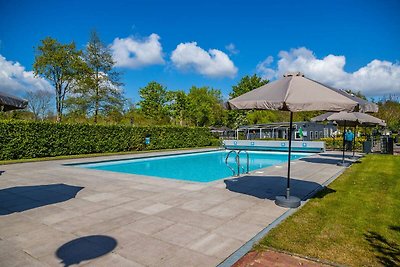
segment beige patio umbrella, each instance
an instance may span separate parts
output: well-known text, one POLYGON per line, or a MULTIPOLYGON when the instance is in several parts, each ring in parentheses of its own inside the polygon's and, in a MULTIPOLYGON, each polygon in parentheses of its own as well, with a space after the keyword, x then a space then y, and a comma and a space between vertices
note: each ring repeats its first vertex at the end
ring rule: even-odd
POLYGON ((332 89, 343 95, 348 97, 359 103, 359 106, 358 111, 362 113, 374 113, 378 112, 379 108, 378 105, 372 102, 370 102, 366 100, 356 96, 354 94, 338 89, 337 89, 330 87, 332 89))
POLYGON ((18 109, 23 109, 27 107, 28 103, 28 101, 12 95, 0 91, 0 111, 8 111, 18 109))
POLYGON ((289 143, 286 196, 277 196, 275 203, 280 206, 292 208, 300 206, 301 202, 299 198, 290 195, 290 167, 292 130, 293 112, 322 110, 323 111, 351 111, 359 109, 360 103, 356 101, 352 97, 342 93, 338 90, 324 85, 311 79, 305 78, 303 74, 298 72, 285 74, 283 78, 273 82, 269 83, 240 96, 228 101, 227 106, 231 109, 255 109, 282 110, 290 112, 290 122, 288 139, 289 143))
MULTIPOLYGON (((346 130, 346 126, 352 126, 356 128, 358 125, 369 126, 373 126, 377 125, 382 126, 386 126, 386 123, 382 120, 371 115, 359 112, 348 112, 344 111, 336 113, 332 112, 328 112, 321 115, 315 117, 310 120, 316 122, 328 121, 332 121, 336 122, 340 126, 344 126, 344 134, 346 130)), ((345 139, 343 133, 342 161, 337 164, 339 165, 346 166, 345 159, 344 161, 345 155, 345 139)), ((353 158, 355 154, 355 148, 354 150, 355 143, 355 139, 354 137, 353 150, 353 158)))

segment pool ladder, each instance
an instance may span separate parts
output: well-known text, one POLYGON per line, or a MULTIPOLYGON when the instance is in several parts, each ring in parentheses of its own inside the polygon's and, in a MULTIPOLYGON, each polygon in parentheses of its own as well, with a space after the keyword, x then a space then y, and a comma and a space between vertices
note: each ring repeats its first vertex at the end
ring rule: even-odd
POLYGON ((247 165, 246 174, 250 173, 249 172, 249 156, 248 152, 244 150, 240 150, 236 151, 237 150, 232 150, 230 151, 229 151, 225 159, 225 162, 228 168, 233 172, 233 176, 240 176, 240 171, 242 168, 242 173, 246 172, 245 171, 244 167, 240 165, 240 153, 242 152, 246 153, 247 161, 247 165), (234 153, 237 166, 237 174, 234 168, 228 164, 228 160, 231 153, 234 153))

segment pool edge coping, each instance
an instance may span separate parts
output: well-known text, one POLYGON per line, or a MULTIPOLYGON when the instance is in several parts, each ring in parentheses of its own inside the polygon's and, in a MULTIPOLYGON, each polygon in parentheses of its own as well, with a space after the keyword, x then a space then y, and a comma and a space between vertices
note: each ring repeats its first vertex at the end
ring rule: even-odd
MULTIPOLYGON (((140 160, 148 158, 155 158, 172 156, 203 153, 217 152, 223 150, 230 150, 222 147, 217 148, 213 148, 201 150, 189 151, 176 154, 177 151, 169 151, 164 153, 162 152, 154 152, 157 153, 162 153, 157 155, 147 155, 147 153, 143 153, 142 156, 130 158, 104 159, 105 160, 94 161, 65 163, 61 163, 60 166, 67 167, 73 167, 79 165, 102 163, 122 161, 129 160, 140 160)), ((182 180, 174 178, 163 177, 146 175, 140 174, 131 174, 151 179, 163 179, 175 181, 180 181, 189 183, 200 184, 210 186, 217 184, 221 181, 228 179, 240 178, 247 175, 254 173, 258 171, 264 171, 270 168, 287 165, 287 161, 279 164, 266 167, 251 171, 248 173, 244 173, 239 176, 230 176, 206 182, 193 181, 187 180, 182 180)), ((300 154, 308 154, 303 157, 291 160, 291 162, 295 162, 300 160, 303 158, 318 154, 314 152, 293 152, 300 154)), ((263 152, 282 153, 286 153, 283 151, 261 151, 263 152)), ((105 171, 103 170, 98 170, 94 168, 86 168, 86 169, 98 171, 105 171)), ((125 174, 132 175, 129 173, 122 173, 125 174)), ((257 152, 262 152, 260 151, 254 151, 257 152)))

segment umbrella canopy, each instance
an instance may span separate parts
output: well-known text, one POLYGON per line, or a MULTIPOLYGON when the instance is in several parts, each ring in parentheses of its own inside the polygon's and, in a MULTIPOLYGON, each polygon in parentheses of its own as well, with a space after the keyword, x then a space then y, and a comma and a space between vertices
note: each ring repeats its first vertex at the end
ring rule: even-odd
POLYGON ((0 110, 3 111, 8 111, 16 109, 23 109, 27 107, 28 101, 15 96, 13 96, 3 92, 0 92, 0 110))
POLYGON ((379 108, 377 104, 370 102, 364 99, 358 97, 354 95, 341 90, 337 90, 339 91, 343 94, 346 95, 355 101, 359 103, 359 112, 366 113, 375 113, 379 111, 379 108))
MULTIPOLYGON (((358 125, 371 126, 378 125, 382 126, 386 126, 386 123, 380 119, 364 113, 358 112, 347 112, 343 111, 337 113, 329 112, 315 117, 310 120, 317 122, 328 121, 334 121, 339 125, 344 127, 344 133, 346 129, 346 126, 350 126, 357 127, 358 125)), ((345 153, 345 144, 346 140, 343 137, 343 142, 342 165, 345 165, 344 155, 345 153)), ((354 140, 353 153, 353 158, 355 153, 355 138, 354 140)))
POLYGON ((269 83, 231 100, 227 104, 228 108, 233 109, 242 109, 277 110, 290 111, 290 122, 288 138, 289 143, 288 156, 288 168, 287 179, 286 196, 276 196, 276 204, 280 206, 294 208, 300 206, 300 199, 290 195, 290 169, 292 130, 293 112, 322 110, 325 111, 351 111, 360 109, 360 103, 355 100, 352 96, 341 91, 322 84, 316 81, 306 78, 300 72, 285 74, 282 79, 269 83))
POLYGON ((323 114, 315 117, 310 120, 313 121, 317 122, 328 121, 335 121, 338 125, 343 126, 343 125, 345 121, 347 126, 363 125, 368 126, 377 125, 382 126, 386 126, 386 123, 382 120, 371 115, 359 112, 347 112, 343 111, 338 113, 328 112, 323 114))
POLYGON ((342 95, 347 97, 357 102, 358 102, 359 106, 358 109, 360 112, 367 113, 374 113, 378 112, 379 108, 377 104, 373 103, 359 97, 358 97, 351 93, 338 89, 328 86, 326 87, 328 87, 342 95))
POLYGON ((325 111, 351 111, 359 108, 359 102, 349 94, 322 84, 313 80, 306 78, 300 73, 288 74, 284 75, 282 79, 269 83, 233 99, 227 102, 230 109, 256 109, 281 110, 294 112, 322 110, 325 111))

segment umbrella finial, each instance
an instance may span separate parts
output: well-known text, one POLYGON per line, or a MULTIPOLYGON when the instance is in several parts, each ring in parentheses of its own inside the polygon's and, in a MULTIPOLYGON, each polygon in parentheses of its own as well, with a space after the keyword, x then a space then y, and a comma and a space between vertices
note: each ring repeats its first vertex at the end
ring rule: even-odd
POLYGON ((304 77, 304 74, 300 72, 288 72, 284 74, 283 77, 287 77, 296 76, 304 77))

